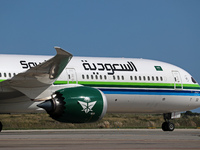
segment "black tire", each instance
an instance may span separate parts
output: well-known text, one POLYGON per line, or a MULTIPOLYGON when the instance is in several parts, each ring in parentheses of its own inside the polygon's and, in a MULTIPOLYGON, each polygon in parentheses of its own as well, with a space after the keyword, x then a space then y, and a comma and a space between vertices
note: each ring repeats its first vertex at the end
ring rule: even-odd
POLYGON ((175 129, 175 125, 173 123, 169 122, 164 122, 162 125, 162 130, 165 131, 173 131, 175 129))
POLYGON ((2 130, 3 126, 1 122, 0 123, 0 133, 2 130))
POLYGON ((164 131, 168 131, 168 122, 164 122, 162 125, 162 130, 164 131))

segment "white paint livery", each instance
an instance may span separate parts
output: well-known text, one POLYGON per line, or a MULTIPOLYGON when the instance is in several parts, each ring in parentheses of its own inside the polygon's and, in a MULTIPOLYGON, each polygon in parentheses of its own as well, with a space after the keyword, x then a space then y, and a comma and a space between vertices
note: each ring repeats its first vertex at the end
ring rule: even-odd
MULTIPOLYGON (((99 89, 103 93, 105 94, 108 104, 108 108, 107 112, 118 113, 163 113, 166 121, 172 118, 176 118, 182 112, 200 107, 200 96, 199 91, 200 87, 188 72, 176 66, 166 63, 158 61, 144 59, 122 58, 81 57, 74 57, 69 53, 56 46, 57 53, 56 57, 44 56, 16 55, 0 55, 0 80, 2 81, 0 84, 0 113, 24 113, 41 111, 44 110, 36 106, 43 101, 50 99, 54 92, 61 89, 79 86, 88 86, 99 89), (167 114, 171 114, 169 118, 167 114)), ((79 102, 86 114, 92 109, 95 104, 94 102, 79 102)))

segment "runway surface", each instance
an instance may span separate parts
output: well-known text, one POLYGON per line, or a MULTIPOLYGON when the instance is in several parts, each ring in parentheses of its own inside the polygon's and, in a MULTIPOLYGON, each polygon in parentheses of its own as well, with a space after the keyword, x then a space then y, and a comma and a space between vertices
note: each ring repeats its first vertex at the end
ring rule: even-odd
POLYGON ((149 149, 191 149, 200 149, 200 129, 177 129, 172 132, 164 132, 160 129, 100 129, 94 130, 90 129, 86 130, 74 129, 76 130, 15 130, 9 130, 0 132, 0 149, 4 149, 9 150, 9 149, 22 150, 24 149, 29 150, 35 150, 39 149, 46 150, 44 149, 51 150, 53 149, 58 150, 62 149, 77 150, 111 150, 123 150, 138 149, 142 150, 149 149))

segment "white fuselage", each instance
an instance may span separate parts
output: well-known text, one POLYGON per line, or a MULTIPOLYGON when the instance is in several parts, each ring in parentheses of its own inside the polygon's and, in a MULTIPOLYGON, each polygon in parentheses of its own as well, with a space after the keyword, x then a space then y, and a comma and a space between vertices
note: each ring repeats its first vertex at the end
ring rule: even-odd
MULTIPOLYGON (((105 94, 108 102, 108 112, 139 113, 160 113, 179 112, 194 109, 200 107, 200 86, 195 82, 190 74, 184 70, 176 66, 163 62, 144 59, 120 58, 81 57, 73 57, 61 74, 51 87, 47 89, 35 98, 35 100, 50 97, 49 93, 53 94, 58 89, 66 88, 83 85, 97 88, 105 94)), ((33 67, 51 58, 50 56, 40 56, 18 55, 0 55, 0 80, 3 81, 13 77, 14 75, 25 71, 31 67, 33 67)), ((0 113, 25 112, 30 112, 40 110, 36 105, 40 102, 31 101, 27 96, 17 92, 11 88, 7 88, 3 86, 1 87, 0 108, 0 113), (6 94, 10 94, 7 97, 6 94)), ((29 92, 33 92, 34 90, 29 92)))

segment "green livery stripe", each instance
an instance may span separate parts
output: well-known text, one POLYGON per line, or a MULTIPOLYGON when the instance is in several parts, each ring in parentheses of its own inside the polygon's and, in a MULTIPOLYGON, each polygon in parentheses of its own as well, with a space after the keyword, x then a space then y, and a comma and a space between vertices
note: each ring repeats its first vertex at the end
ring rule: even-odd
POLYGON ((200 89, 200 86, 197 84, 183 84, 183 88, 186 89, 200 89))
MULTIPOLYGON (((117 87, 134 88, 163 88, 174 89, 174 83, 147 83, 131 82, 103 82, 87 81, 79 81, 78 84, 79 84, 92 87, 117 87)), ((183 88, 186 89, 200 89, 200 86, 197 84, 183 84, 183 88)), ((58 81, 54 82, 54 84, 67 84, 67 82, 65 81, 58 81)), ((181 85, 182 84, 176 84, 176 87, 177 89, 182 88, 181 85)), ((73 82, 69 82, 70 85, 73 82)))
MULTIPOLYGON (((81 81, 77 83, 88 86, 97 87, 118 87, 135 88, 163 88, 174 89, 174 83, 147 83, 131 82, 87 82, 81 81)), ((183 84, 183 88, 186 89, 200 89, 200 86, 195 84, 183 84)), ((182 88, 181 84, 176 84, 176 87, 177 89, 182 88)))
POLYGON ((164 84, 160 83, 162 84, 152 83, 143 83, 133 82, 135 83, 131 82, 88 82, 80 81, 77 83, 84 85, 95 87, 120 87, 135 88, 174 88, 174 84, 164 84))
MULTIPOLYGON (((161 88, 174 89, 174 83, 148 83, 132 82, 104 82, 88 81, 78 81, 78 85, 79 84, 92 87, 116 87, 133 88, 161 88)), ((183 84, 183 89, 193 89, 200 90, 200 86, 197 84, 183 84)), ((74 84, 77 82, 67 81, 55 81, 54 83, 55 85, 68 84, 74 84)), ((176 88, 178 89, 181 88, 181 84, 176 84, 176 88)), ((6 81, 4 80, 0 80, 0 82, 6 81)))
POLYGON ((68 82, 66 81, 55 81, 54 83, 55 85, 64 84, 68 84, 68 82))

